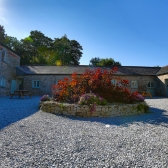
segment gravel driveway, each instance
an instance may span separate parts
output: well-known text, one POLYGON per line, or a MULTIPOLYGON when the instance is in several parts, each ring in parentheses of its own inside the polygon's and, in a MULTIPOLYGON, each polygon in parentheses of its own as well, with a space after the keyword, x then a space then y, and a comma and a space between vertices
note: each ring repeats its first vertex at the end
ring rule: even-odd
POLYGON ((68 117, 59 116, 39 111, 37 107, 39 99, 39 97, 34 97, 31 99, 27 98, 23 100, 19 99, 0 98, 0 168, 32 168, 50 168, 63 167, 68 168, 83 167, 94 167, 98 168, 107 167, 118 167, 122 168, 127 167, 139 167, 164 168, 168 167, 168 99, 164 98, 146 99, 151 108, 152 113, 129 117, 105 118, 96 118, 88 119, 68 117))

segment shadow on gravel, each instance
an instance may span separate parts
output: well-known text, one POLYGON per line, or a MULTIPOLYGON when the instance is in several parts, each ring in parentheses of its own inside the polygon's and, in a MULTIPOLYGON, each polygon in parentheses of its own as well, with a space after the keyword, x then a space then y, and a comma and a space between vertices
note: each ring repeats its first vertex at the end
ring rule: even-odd
POLYGON ((39 110, 38 107, 38 105, 40 97, 35 96, 30 99, 29 97, 25 97, 25 99, 17 98, 18 97, 10 99, 8 98, 10 97, 1 97, 0 100, 0 129, 1 129, 11 124, 29 116, 35 113, 39 110))
POLYGON ((97 117, 91 118, 71 117, 69 117, 70 119, 75 120, 85 121, 96 122, 100 122, 104 124, 106 124, 118 126, 123 125, 127 126, 132 123, 135 122, 140 122, 145 124, 146 123, 150 124, 154 124, 158 125, 162 123, 168 123, 168 111, 165 111, 160 109, 154 108, 150 108, 150 113, 140 114, 142 115, 128 116, 119 117, 109 118, 101 118, 97 117))
POLYGON ((163 97, 155 96, 151 98, 150 97, 144 98, 147 99, 167 99, 168 97, 164 96, 165 97, 161 96, 163 97))

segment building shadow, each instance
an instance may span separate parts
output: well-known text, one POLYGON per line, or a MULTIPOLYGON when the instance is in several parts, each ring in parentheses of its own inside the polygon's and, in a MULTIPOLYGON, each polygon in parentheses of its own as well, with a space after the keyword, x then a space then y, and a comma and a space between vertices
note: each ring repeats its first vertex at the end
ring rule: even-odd
POLYGON ((37 96, 33 96, 31 99, 29 96, 25 96, 25 98, 24 99, 16 97, 14 97, 11 99, 8 98, 10 97, 0 97, 0 129, 1 129, 9 125, 27 117, 35 113, 39 110, 38 108, 38 104, 40 99, 41 98, 37 96))
MULTIPOLYGON (((40 97, 38 96, 33 96, 32 98, 26 97, 25 98, 25 99, 14 97, 16 98, 9 99, 9 97, 1 97, 0 100, 0 129, 2 129, 13 123, 17 122, 39 111, 38 105, 39 103, 40 97)), ((61 116, 68 118, 72 120, 76 120, 81 122, 85 121, 90 122, 96 122, 101 123, 107 125, 107 124, 113 126, 130 126, 128 125, 134 123, 153 124, 158 125, 163 124, 163 125, 168 127, 167 125, 168 121, 168 111, 161 109, 150 107, 150 112, 148 113, 137 115, 131 116, 127 116, 108 118, 103 118, 99 117, 87 118, 77 117, 65 116, 61 116)), ((161 99, 156 97, 155 99, 161 99)))
POLYGON ((168 97, 165 97, 161 96, 163 97, 157 96, 153 96, 152 98, 148 97, 145 97, 145 99, 164 99, 168 97))

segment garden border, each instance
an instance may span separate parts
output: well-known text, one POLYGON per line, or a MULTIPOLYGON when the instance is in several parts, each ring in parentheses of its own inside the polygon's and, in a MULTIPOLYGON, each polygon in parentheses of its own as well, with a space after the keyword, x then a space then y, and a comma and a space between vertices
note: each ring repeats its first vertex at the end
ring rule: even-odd
POLYGON ((39 107, 40 105, 40 110, 51 113, 56 114, 64 115, 69 116, 88 117, 113 117, 124 116, 128 116, 146 113, 149 109, 148 105, 144 102, 143 102, 132 104, 115 103, 102 106, 97 104, 94 112, 90 112, 90 107, 87 105, 72 104, 55 102, 56 101, 43 101, 45 102, 40 102, 39 107))

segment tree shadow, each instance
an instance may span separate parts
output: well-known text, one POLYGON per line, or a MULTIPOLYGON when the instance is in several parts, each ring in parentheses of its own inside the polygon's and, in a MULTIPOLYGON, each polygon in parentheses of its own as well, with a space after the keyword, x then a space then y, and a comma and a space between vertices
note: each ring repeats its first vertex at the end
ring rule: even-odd
POLYGON ((70 119, 75 120, 84 121, 95 122, 99 122, 103 124, 117 126, 122 126, 120 125, 128 126, 130 124, 134 123, 138 123, 140 122, 145 124, 145 123, 158 125, 162 123, 164 123, 168 124, 168 111, 167 111, 160 109, 151 107, 149 113, 140 114, 140 115, 127 116, 117 117, 109 118, 95 117, 91 118, 73 117, 69 117, 70 119))
POLYGON ((14 97, 11 99, 8 98, 10 97, 1 97, 0 100, 0 129, 1 129, 11 124, 29 116, 35 113, 40 109, 38 109, 38 105, 40 98, 41 97, 35 96, 34 96, 31 98, 25 96, 25 98, 24 99, 16 97, 14 97))

